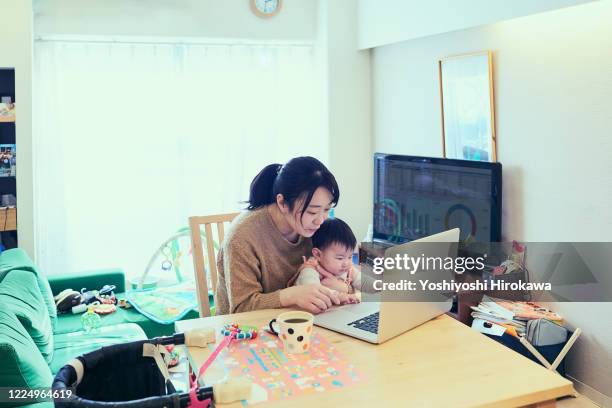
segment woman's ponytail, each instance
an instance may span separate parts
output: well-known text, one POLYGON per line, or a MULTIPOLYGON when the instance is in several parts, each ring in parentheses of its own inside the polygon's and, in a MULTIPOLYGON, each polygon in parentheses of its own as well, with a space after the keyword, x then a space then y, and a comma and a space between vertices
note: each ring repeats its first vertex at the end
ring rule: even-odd
POLYGON ((262 169, 253 180, 251 183, 247 210, 253 210, 272 203, 276 201, 273 193, 274 183, 279 172, 282 166, 281 164, 270 164, 262 169))
POLYGON ((310 203, 317 188, 323 187, 333 196, 329 205, 334 206, 339 202, 339 188, 333 175, 324 164, 315 158, 307 156, 292 158, 285 165, 273 164, 266 166, 254 179, 251 183, 247 210, 252 210, 276 202, 276 194, 282 194, 286 205, 293 211, 295 203, 302 199, 300 211, 302 215, 310 203))

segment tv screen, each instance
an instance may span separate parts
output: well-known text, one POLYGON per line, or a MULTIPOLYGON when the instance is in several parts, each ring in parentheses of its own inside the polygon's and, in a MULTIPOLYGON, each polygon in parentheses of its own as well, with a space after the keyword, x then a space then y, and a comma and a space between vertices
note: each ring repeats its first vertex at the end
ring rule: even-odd
POLYGON ((465 243, 478 242, 499 242, 501 237, 502 167, 500 163, 395 155, 376 153, 374 159, 374 201, 373 240, 394 243, 406 242, 457 227, 461 229, 461 241, 465 243))

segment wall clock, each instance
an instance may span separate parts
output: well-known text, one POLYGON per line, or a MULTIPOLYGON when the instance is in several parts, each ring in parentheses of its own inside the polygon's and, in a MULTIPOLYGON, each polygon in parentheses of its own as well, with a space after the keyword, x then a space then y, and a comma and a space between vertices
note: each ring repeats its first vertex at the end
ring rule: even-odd
POLYGON ((263 18, 267 18, 272 17, 279 13, 282 6, 282 0, 250 0, 251 10, 258 16, 263 18))

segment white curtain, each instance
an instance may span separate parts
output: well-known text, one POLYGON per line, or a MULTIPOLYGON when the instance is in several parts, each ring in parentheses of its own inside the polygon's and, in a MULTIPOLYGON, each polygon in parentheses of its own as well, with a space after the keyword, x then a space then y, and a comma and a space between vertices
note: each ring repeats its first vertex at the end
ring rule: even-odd
POLYGON ((187 217, 233 211, 245 207, 239 202, 247 199, 250 181, 264 165, 302 155, 312 155, 326 162, 328 141, 322 126, 322 94, 313 47, 305 45, 243 45, 163 44, 113 42, 47 41, 35 43, 34 134, 35 219, 37 263, 49 274, 119 266, 131 277, 140 276, 148 260, 161 243, 180 228, 187 226, 187 217))

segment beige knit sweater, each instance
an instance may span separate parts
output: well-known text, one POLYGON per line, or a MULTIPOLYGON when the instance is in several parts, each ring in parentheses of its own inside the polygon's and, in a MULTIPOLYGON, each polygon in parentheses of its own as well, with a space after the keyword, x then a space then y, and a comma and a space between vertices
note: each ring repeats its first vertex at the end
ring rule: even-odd
POLYGON ((298 266, 303 262, 302 256, 310 256, 312 246, 310 238, 299 237, 297 242, 293 243, 284 238, 274 223, 268 210, 264 207, 256 210, 243 212, 232 222, 219 253, 217 264, 218 272, 218 282, 215 297, 218 314, 242 312, 260 309, 281 307, 279 290, 287 287, 288 280, 297 273, 298 266))

